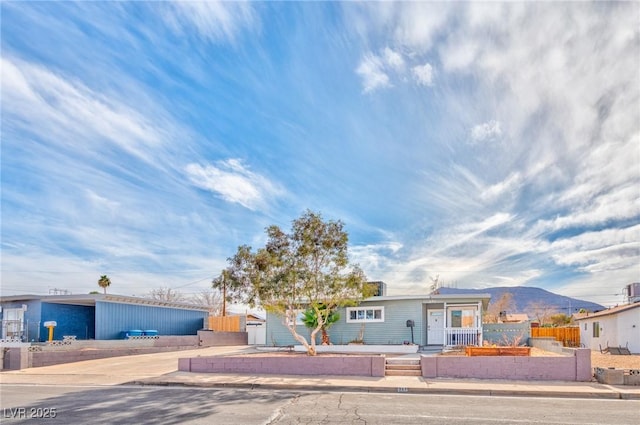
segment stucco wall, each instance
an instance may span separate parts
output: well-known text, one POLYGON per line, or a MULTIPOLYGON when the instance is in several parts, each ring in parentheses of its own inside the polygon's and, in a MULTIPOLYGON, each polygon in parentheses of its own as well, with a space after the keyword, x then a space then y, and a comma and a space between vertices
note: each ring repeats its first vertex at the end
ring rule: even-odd
POLYGON ((640 307, 638 308, 633 308, 613 314, 594 317, 587 317, 579 321, 581 342, 588 348, 595 350, 609 346, 617 347, 619 346, 628 347, 631 352, 635 354, 640 354, 640 307), (601 330, 599 337, 593 337, 593 326, 594 322, 598 322, 601 330))
POLYGON ((385 370, 385 360, 383 356, 339 356, 335 357, 323 356, 312 357, 294 354, 289 356, 266 357, 262 356, 245 356, 180 358, 178 367, 180 371, 204 373, 245 373, 307 375, 333 375, 356 376, 366 376, 383 377, 385 370))
POLYGON ((560 357, 536 357, 502 356, 491 357, 425 356, 421 357, 422 376, 427 378, 495 379, 518 380, 548 380, 571 381, 590 381, 592 376, 590 350, 586 349, 576 349, 572 356, 560 357))
POLYGON ((248 332, 225 332, 217 331, 201 330, 197 332, 199 345, 207 347, 212 346, 223 346, 244 345, 248 344, 248 332))
POLYGON ((97 341, 80 341, 67 345, 45 345, 38 349, 42 351, 32 351, 27 347, 14 347, 5 349, 4 367, 8 369, 19 369, 44 366, 88 360, 113 357, 162 352, 197 349, 199 342, 198 336, 179 336, 163 336, 153 339, 131 340, 97 341))

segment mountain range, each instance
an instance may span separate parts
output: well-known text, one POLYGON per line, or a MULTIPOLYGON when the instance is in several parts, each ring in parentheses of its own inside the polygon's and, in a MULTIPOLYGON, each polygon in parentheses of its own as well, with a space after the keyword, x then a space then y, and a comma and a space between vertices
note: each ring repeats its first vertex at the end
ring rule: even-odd
POLYGON ((442 287, 437 290, 441 294, 449 294, 486 293, 491 295, 491 302, 495 301, 500 299, 504 293, 512 293, 515 311, 510 311, 507 313, 526 313, 531 315, 531 306, 535 304, 544 306, 551 310, 569 315, 579 312, 581 308, 591 312, 605 310, 604 306, 591 302, 560 295, 551 292, 540 288, 530 287, 493 287, 481 289, 463 289, 442 287))

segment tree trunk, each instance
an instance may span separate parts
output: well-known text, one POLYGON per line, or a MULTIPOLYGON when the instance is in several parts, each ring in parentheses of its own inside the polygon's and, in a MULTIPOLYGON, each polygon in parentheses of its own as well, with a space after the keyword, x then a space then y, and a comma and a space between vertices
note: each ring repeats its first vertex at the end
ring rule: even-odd
POLYGON ((330 341, 329 336, 326 330, 326 329, 323 328, 321 331, 322 331, 322 345, 330 345, 330 341))

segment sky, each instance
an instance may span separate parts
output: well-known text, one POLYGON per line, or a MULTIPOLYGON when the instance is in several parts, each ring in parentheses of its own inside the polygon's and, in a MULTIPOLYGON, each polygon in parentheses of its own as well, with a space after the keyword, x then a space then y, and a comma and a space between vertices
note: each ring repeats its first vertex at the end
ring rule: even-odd
POLYGON ((395 3, 389 2, 3 2, 1 7, 1 296, 64 290, 81 295, 98 289, 97 278, 106 273, 112 281, 109 293, 142 296, 159 287, 171 287, 188 296, 208 287, 240 245, 263 246, 266 227, 274 223, 285 229, 308 208, 329 220, 342 220, 349 235, 350 260, 363 268, 368 279, 386 281, 389 295, 426 294, 434 278, 446 286, 477 289, 496 286, 533 286, 608 306, 624 302, 622 288, 640 278, 640 2, 395 3))

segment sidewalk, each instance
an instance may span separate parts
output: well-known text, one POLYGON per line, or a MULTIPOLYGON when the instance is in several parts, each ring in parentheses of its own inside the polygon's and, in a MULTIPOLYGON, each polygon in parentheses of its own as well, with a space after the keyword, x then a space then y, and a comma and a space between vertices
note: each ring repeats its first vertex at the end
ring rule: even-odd
POLYGON ((487 380, 435 379, 407 376, 372 377, 269 375, 234 374, 214 374, 183 372, 177 370, 178 358, 249 352, 248 347, 213 347, 196 350, 150 354, 94 360, 16 371, 4 371, 0 373, 0 384, 65 385, 132 385, 190 386, 224 388, 273 389, 300 391, 333 391, 471 395, 488 396, 509 396, 631 399, 640 400, 640 387, 603 385, 596 382, 521 381, 487 380))
POLYGON ((321 377, 284 375, 212 374, 184 372, 173 372, 166 375, 134 381, 133 384, 146 385, 170 385, 208 387, 214 387, 311 391, 387 392, 392 393, 472 395, 481 396, 516 396, 541 397, 586 398, 627 399, 640 400, 640 387, 635 387, 603 385, 596 382, 578 383, 574 382, 544 381, 535 382, 527 381, 427 379, 419 377, 406 376, 389 376, 380 378, 366 377, 325 376, 321 377))

